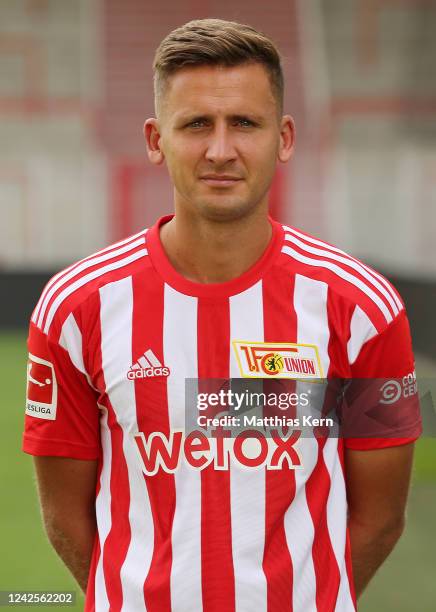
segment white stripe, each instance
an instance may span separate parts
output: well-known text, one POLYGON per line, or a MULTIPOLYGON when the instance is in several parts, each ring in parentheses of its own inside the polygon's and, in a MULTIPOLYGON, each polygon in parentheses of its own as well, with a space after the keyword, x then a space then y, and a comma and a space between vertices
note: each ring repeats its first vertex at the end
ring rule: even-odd
MULTIPOLYGON (((285 531, 294 569, 293 612, 309 612, 316 611, 316 578, 312 555, 312 548, 314 537, 314 528, 306 497, 305 485, 317 463, 319 445, 314 437, 299 439, 297 450, 302 454, 302 468, 295 470, 296 488, 295 497, 285 516, 285 531)), ((329 333, 327 307, 328 284, 312 279, 297 274, 295 278, 293 304, 297 319, 297 343, 315 344, 318 348, 323 372, 327 375, 330 362, 328 353, 329 333)), ((323 395, 324 389, 319 385, 300 382, 297 385, 297 393, 302 394, 310 385, 312 396, 317 390, 323 395)), ((297 416, 302 419, 303 409, 298 405, 297 416)), ((318 397, 318 401, 322 402, 322 397, 318 397)))
POLYGON ((108 418, 107 409, 100 406, 102 411, 101 426, 101 443, 104 460, 102 470, 100 476, 100 489, 96 501, 96 513, 97 525, 100 547, 100 556, 96 567, 95 584, 95 606, 96 612, 105 612, 110 610, 103 570, 104 545, 110 530, 112 521, 111 512, 111 494, 110 483, 112 458, 111 437, 107 422, 108 418))
POLYGON ((120 575, 123 598, 122 610, 126 612, 133 610, 140 612, 146 609, 144 600, 143 585, 149 569, 153 552, 154 528, 149 498, 145 481, 143 476, 133 435, 138 432, 134 383, 126 379, 126 375, 132 362, 133 306, 133 292, 131 276, 104 286, 100 289, 101 309, 102 363, 108 397, 114 410, 117 421, 122 428, 123 437, 122 448, 127 467, 130 494, 129 517, 131 536, 126 557, 120 571, 120 575))
POLYGON ((151 349, 148 349, 144 354, 153 367, 159 367, 162 365, 155 355, 151 349))
POLYGON ((377 335, 377 331, 373 324, 364 311, 358 306, 356 306, 350 324, 350 337, 347 346, 347 352, 350 365, 354 363, 357 358, 364 343, 377 335))
POLYGON ((145 240, 142 238, 128 245, 97 257, 93 257, 80 263, 56 282, 52 282, 50 288, 47 287, 45 291, 45 296, 41 304, 39 315, 36 324, 40 327, 42 323, 49 303, 54 294, 72 279, 88 268, 133 250, 135 248, 144 244, 145 240))
MULTIPOLYGON (((180 612, 202 611, 201 533, 201 471, 190 468, 183 460, 174 474, 176 501, 174 512, 172 535, 172 563, 170 583, 171 599, 171 609, 180 612)), ((167 379, 167 393, 170 429, 185 429, 185 378, 197 378, 197 299, 180 293, 165 284, 164 295, 164 337, 163 358, 165 366, 169 368, 171 374, 167 379)))
MULTIPOLYGON (((151 367, 151 363, 147 360, 145 356, 141 356, 138 360, 138 363, 141 367, 146 369, 151 367)), ((134 369, 138 369, 137 365, 134 369)))
POLYGON ((346 566, 345 554, 347 515, 347 505, 345 483, 338 453, 338 438, 328 438, 323 449, 324 461, 330 477, 331 483, 327 505, 327 522, 330 538, 340 573, 340 585, 335 610, 337 612, 355 612, 355 607, 351 595, 346 566))
POLYGON ((85 375, 89 385, 94 389, 98 391, 94 386, 90 377, 85 367, 83 359, 83 341, 81 332, 78 326, 73 313, 71 313, 65 321, 62 327, 59 343, 68 353, 73 364, 81 373, 85 375))
MULTIPOLYGON (((267 581, 262 565, 265 543, 265 469, 255 470, 245 470, 230 462, 231 521, 233 562, 235 581, 235 612, 245 612, 250 609, 259 612, 267 612, 267 581)), ((263 301, 262 296, 262 282, 257 283, 249 289, 230 298, 230 337, 234 340, 264 341, 263 301)), ((231 346, 230 361, 230 377, 239 379, 240 373, 233 349, 231 346)))
MULTIPOLYGON (((65 274, 77 268, 78 264, 79 264, 93 260, 99 256, 109 252, 114 249, 127 245, 126 250, 124 252, 131 250, 132 246, 126 244, 130 241, 142 236, 142 240, 136 241, 140 244, 145 243, 145 235, 147 230, 143 231, 128 238, 105 248, 78 262, 76 262, 62 270, 51 278, 44 289, 32 315, 32 321, 36 324, 43 304, 47 294, 61 277, 65 274)), ((109 253, 107 259, 113 256, 112 253, 109 253)))
POLYGON ((383 286, 381 283, 365 270, 363 266, 357 262, 347 257, 341 255, 337 255, 324 249, 319 249, 308 245, 289 234, 285 234, 285 239, 298 246, 307 252, 317 255, 329 258, 342 263, 352 268, 362 275, 370 283, 385 297, 394 311, 395 315, 399 313, 399 309, 388 291, 383 286))
POLYGON ((299 253, 293 249, 287 246, 282 248, 282 252, 307 265, 329 269, 335 274, 357 287, 371 299, 379 308, 388 323, 392 321, 393 318, 389 310, 385 304, 374 291, 373 291, 361 281, 335 264, 328 262, 309 258, 299 253))
POLYGON ((46 322, 44 328, 44 333, 47 333, 57 310, 64 300, 75 291, 89 282, 103 275, 107 272, 121 268, 146 255, 148 250, 142 249, 127 257, 95 270, 79 279, 70 285, 56 297, 48 313, 46 322))
POLYGON ((71 360, 76 369, 86 376, 89 383, 90 379, 84 365, 82 346, 82 335, 72 312, 65 321, 62 327, 59 343, 68 353, 71 360))
POLYGON ((328 348, 330 335, 328 321, 327 305, 328 287, 327 283, 310 278, 296 273, 295 279, 294 294, 294 307, 297 317, 297 343, 315 344, 318 348, 320 358, 324 375, 327 376, 330 363, 328 348))
POLYGON ((404 308, 391 284, 380 274, 359 260, 342 250, 317 239, 305 235, 294 228, 283 225, 284 230, 302 238, 303 240, 322 247, 327 250, 336 252, 352 260, 361 266, 370 274, 381 282, 387 289, 394 300, 400 312, 404 308))
POLYGON ((305 485, 317 463, 318 444, 314 438, 300 438, 294 447, 301 458, 301 468, 295 469, 295 496, 285 513, 284 522, 285 533, 293 567, 293 612, 317 612, 315 603, 316 599, 316 581, 312 555, 312 547, 314 539, 314 528, 306 497, 305 485))

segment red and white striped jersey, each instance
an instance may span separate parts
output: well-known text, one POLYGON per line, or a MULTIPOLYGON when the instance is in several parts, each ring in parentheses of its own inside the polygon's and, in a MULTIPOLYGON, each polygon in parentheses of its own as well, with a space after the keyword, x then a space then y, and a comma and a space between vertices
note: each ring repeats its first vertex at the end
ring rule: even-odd
MULTIPOLYGON (((342 378, 407 375, 414 370, 410 334, 403 304, 395 289, 381 275, 340 250, 306 234, 272 221, 273 235, 265 254, 242 276, 221 284, 200 284, 185 279, 171 265, 160 243, 159 228, 168 216, 149 229, 80 261, 53 277, 46 286, 32 315, 29 338, 28 392, 23 449, 28 453, 99 461, 96 509, 98 527, 86 600, 87 611, 164 612, 286 612, 350 612, 356 609, 347 526, 347 508, 343 459, 344 445, 360 450, 399 444, 418 437, 399 427, 397 438, 379 439, 300 437, 293 447, 299 456, 299 466, 289 461, 252 467, 240 464, 229 451, 229 462, 204 461, 205 447, 181 436, 185 425, 185 379, 238 378, 254 371, 242 359, 250 354, 240 346, 267 347, 276 345, 309 346, 317 353, 318 375, 342 378)), ((218 451, 210 442, 209 454, 218 451)))

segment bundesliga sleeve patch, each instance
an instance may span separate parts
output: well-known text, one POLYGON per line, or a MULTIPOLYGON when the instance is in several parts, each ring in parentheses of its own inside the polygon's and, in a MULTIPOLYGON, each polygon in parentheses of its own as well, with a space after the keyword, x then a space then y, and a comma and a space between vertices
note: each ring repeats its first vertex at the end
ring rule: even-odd
POLYGON ((49 420, 56 420, 57 396, 57 383, 53 365, 48 361, 39 357, 29 354, 29 358, 27 368, 27 384, 26 415, 49 420))

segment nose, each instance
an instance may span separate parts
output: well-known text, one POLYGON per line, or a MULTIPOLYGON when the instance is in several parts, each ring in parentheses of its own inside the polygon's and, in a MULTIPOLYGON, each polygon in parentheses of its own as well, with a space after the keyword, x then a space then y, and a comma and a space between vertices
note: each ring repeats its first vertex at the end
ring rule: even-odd
POLYGON ((206 155, 207 160, 217 165, 223 165, 228 162, 234 160, 237 156, 232 137, 226 125, 216 125, 210 136, 207 146, 206 155))

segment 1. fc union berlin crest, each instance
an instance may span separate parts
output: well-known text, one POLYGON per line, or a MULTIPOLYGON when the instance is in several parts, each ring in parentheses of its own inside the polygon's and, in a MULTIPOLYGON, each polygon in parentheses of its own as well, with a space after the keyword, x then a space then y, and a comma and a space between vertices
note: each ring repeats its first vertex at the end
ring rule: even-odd
POLYGON ((294 379, 307 379, 322 378, 323 374, 317 346, 309 344, 252 342, 247 341, 233 340, 233 345, 241 376, 249 378, 264 378, 268 377, 294 379))

